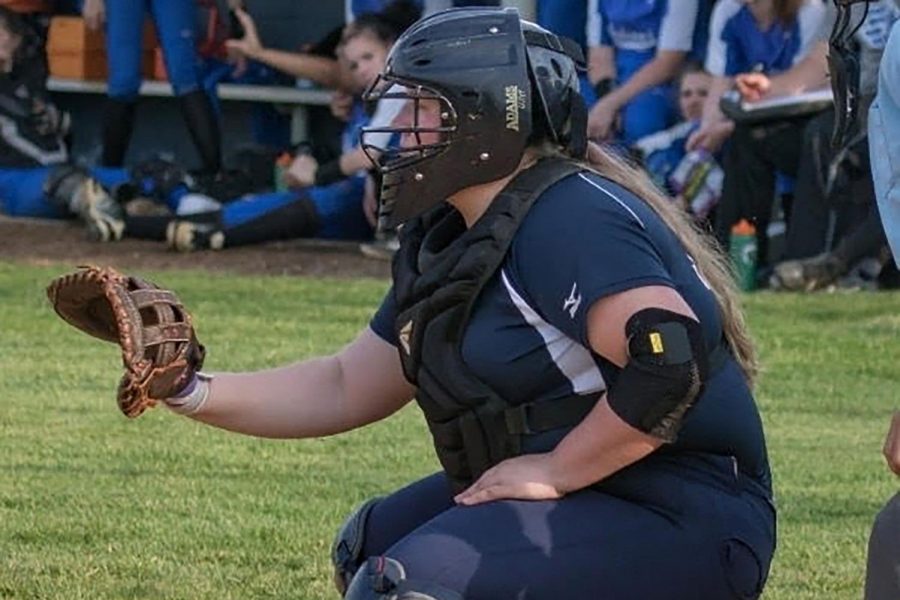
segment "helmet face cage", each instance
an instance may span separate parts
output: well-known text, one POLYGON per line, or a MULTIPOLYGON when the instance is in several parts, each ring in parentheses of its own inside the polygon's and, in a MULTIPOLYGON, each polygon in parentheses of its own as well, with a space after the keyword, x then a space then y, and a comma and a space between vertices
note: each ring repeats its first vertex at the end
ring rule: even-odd
POLYGON ((401 125, 393 123, 386 126, 372 127, 364 127, 360 136, 361 147, 369 159, 382 174, 386 174, 409 167, 440 154, 449 147, 458 122, 456 110, 445 96, 422 85, 382 74, 378 78, 363 96, 368 101, 380 101, 384 100, 404 102, 403 111, 410 111, 412 123, 401 125), (438 127, 428 127, 420 123, 421 105, 423 101, 433 101, 439 103, 441 123, 438 127), (412 134, 416 144, 400 144, 399 140, 394 140, 387 147, 371 143, 371 138, 377 134, 412 134), (425 143, 422 136, 426 135, 437 135, 438 141, 425 143))
POLYGON ((445 10, 417 22, 399 38, 389 54, 385 70, 367 93, 368 100, 406 101, 402 118, 387 126, 363 128, 360 144, 382 174, 379 226, 391 228, 438 205, 464 188, 497 180, 515 172, 529 144, 546 138, 567 147, 573 130, 584 129, 586 114, 582 106, 583 119, 571 119, 571 88, 577 89, 577 75, 569 53, 558 37, 532 24, 522 21, 514 8, 479 8, 445 10), (383 139, 394 134, 403 134, 402 144, 386 148, 383 139), (434 119, 432 103, 437 103, 440 119, 434 119), (374 134, 380 135, 382 143, 376 146, 374 134), (422 123, 422 114, 429 114, 428 122, 422 123))

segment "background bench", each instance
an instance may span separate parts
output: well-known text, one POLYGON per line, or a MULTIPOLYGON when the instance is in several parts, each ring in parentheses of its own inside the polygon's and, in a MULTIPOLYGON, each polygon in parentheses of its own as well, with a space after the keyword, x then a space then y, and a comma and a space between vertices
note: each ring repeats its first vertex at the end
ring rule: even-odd
MULTIPOLYGON (((328 106, 331 96, 331 91, 318 89, 302 89, 283 86, 266 86, 223 83, 218 85, 217 90, 219 99, 224 102, 234 101, 243 102, 265 102, 289 106, 291 111, 291 140, 295 143, 308 141, 308 132, 309 106, 328 106)), ((107 83, 102 81, 90 81, 52 77, 48 81, 48 87, 51 92, 76 94, 92 94, 105 95, 107 91, 107 83)), ((172 86, 167 82, 153 81, 144 81, 139 92, 144 97, 173 97, 172 86)))

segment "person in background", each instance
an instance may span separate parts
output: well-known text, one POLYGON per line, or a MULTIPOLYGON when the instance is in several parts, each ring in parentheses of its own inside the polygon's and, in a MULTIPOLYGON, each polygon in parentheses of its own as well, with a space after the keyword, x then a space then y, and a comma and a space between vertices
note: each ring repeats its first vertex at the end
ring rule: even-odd
POLYGON ((370 105, 361 101, 361 93, 375 81, 384 65, 390 48, 397 36, 418 18, 418 11, 397 2, 381 13, 366 13, 346 27, 337 52, 352 78, 357 97, 347 107, 337 102, 333 108, 347 120, 343 137, 344 152, 337 160, 320 165, 310 154, 302 153, 293 158, 285 173, 289 190, 262 194, 252 194, 230 201, 213 215, 203 214, 166 223, 166 237, 170 246, 179 251, 225 248, 282 239, 305 237, 364 240, 371 238, 373 222, 365 216, 363 203, 367 170, 371 164, 367 152, 376 153, 388 145, 391 135, 385 133, 371 141, 366 151, 360 146, 359 132, 368 123, 391 123, 402 107, 402 102, 386 100, 370 105))
POLYGON ((19 52, 30 58, 23 58, 21 64, 28 63, 28 75, 38 80, 46 79, 49 73, 46 47, 51 15, 54 11, 54 0, 0 0, 0 7, 4 7, 18 14, 23 24, 29 31, 24 40, 19 52))
POLYGON ((55 106, 46 87, 46 79, 37 78, 30 69, 34 64, 34 55, 21 50, 36 47, 36 42, 29 37, 38 35, 18 15, 7 8, 0 6, 0 120, 4 125, 0 130, 0 206, 6 215, 48 218, 64 218, 79 217, 87 227, 89 237, 99 241, 112 241, 120 238, 124 228, 121 210, 105 190, 103 186, 117 186, 128 179, 128 174, 122 169, 97 168, 90 171, 72 166, 66 141, 71 118, 55 106))
POLYGON ((108 99, 104 114, 102 165, 112 167, 123 166, 133 129, 141 82, 144 21, 149 13, 162 49, 167 75, 180 106, 189 133, 200 158, 201 171, 216 173, 221 168, 221 138, 219 122, 210 98, 203 87, 203 73, 197 47, 197 6, 193 0, 84 0, 82 12, 88 26, 93 29, 105 27, 108 63, 108 99))
MULTIPOLYGON (((815 43, 826 8, 820 0, 720 0, 713 9, 706 69, 714 78, 704 109, 700 127, 690 137, 686 145, 689 150, 702 149, 711 153, 717 153, 735 131, 735 124, 723 115, 719 107, 723 94, 737 82, 751 76, 773 77, 792 69, 814 50, 820 51, 815 43)), ((778 124, 768 127, 764 126, 739 127, 733 140, 724 151, 722 165, 725 173, 722 196, 716 210, 714 232, 723 248, 728 248, 732 225, 744 218, 756 225, 759 263, 761 267, 766 264, 768 244, 767 231, 776 190, 776 164, 786 163, 785 171, 796 174, 800 153, 794 148, 778 141, 792 125, 778 124), (756 152, 757 161, 752 160, 745 155, 756 152)))
POLYGON ((588 20, 587 42, 589 49, 589 77, 595 89, 597 100, 589 111, 588 132, 591 139, 606 142, 619 141, 629 146, 640 138, 668 127, 676 118, 670 83, 676 79, 685 59, 694 47, 695 36, 701 5, 700 0, 649 0, 638 2, 631 0, 590 0, 588 4, 588 20))
MULTIPOLYGON (((764 205, 772 196, 776 171, 794 177, 794 202, 787 219, 784 261, 776 263, 770 276, 761 282, 776 290, 795 291, 813 291, 829 287, 843 277, 862 259, 878 257, 885 242, 875 211, 864 120, 859 122, 837 148, 831 144, 835 110, 830 109, 813 116, 787 119, 757 126, 738 126, 728 150, 737 172, 725 175, 732 183, 727 189, 732 207, 738 202, 748 206, 764 205)), ((827 71, 828 40, 837 17, 835 6, 829 3, 809 53, 789 69, 778 74, 747 73, 736 76, 735 84, 745 100, 754 101, 791 95, 828 86, 827 71)), ((855 84, 863 116, 875 93, 878 67, 891 25, 900 13, 889 3, 876 3, 869 7, 868 16, 862 6, 853 7, 851 16, 850 51, 860 66, 855 84)), ((884 285, 890 285, 891 268, 884 270, 884 285)), ((723 227, 717 234, 724 243, 726 232, 723 227)), ((852 278, 847 284, 866 283, 852 278)))
POLYGON ((688 153, 685 146, 687 139, 699 126, 704 103, 707 97, 711 78, 699 64, 689 62, 685 66, 679 79, 679 110, 682 120, 670 128, 639 139, 631 148, 633 157, 644 168, 659 187, 670 194, 696 219, 702 222, 714 207, 721 192, 721 169, 713 156, 705 152, 688 153))
POLYGON ((344 24, 330 32, 320 41, 301 52, 285 51, 265 46, 253 21, 244 10, 236 12, 245 33, 241 38, 227 41, 227 47, 249 59, 258 61, 302 80, 306 80, 324 88, 340 90, 351 93, 354 86, 352 76, 343 69, 336 53, 336 48, 344 26, 348 25, 361 15, 385 12, 393 4, 407 4, 419 11, 420 16, 453 6, 485 4, 497 4, 488 0, 480 2, 469 2, 445 0, 344 0, 344 24))

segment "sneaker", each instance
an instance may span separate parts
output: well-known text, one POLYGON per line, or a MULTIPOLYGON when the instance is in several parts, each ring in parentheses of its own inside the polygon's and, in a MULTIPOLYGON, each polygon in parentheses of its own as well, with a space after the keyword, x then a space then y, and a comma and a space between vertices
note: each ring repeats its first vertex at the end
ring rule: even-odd
POLYGON ((78 213, 86 225, 89 238, 94 241, 107 242, 120 240, 123 236, 125 229, 124 213, 121 207, 95 179, 87 178, 77 192, 77 197, 73 200, 78 213))
POLYGON ((360 245, 360 250, 364 256, 375 259, 382 260, 391 260, 396 252, 399 248, 399 239, 396 237, 391 237, 386 239, 376 240, 366 243, 360 245))
POLYGON ((847 271, 844 263, 830 253, 824 253, 814 257, 803 259, 785 261, 776 266, 770 282, 772 289, 790 291, 801 291, 810 292, 826 288, 832 284, 847 271))
POLYGON ((199 223, 188 221, 171 221, 167 227, 166 235, 167 243, 169 247, 180 252, 190 252, 198 250, 219 250, 223 248, 225 239, 224 233, 215 225, 210 223, 199 223))

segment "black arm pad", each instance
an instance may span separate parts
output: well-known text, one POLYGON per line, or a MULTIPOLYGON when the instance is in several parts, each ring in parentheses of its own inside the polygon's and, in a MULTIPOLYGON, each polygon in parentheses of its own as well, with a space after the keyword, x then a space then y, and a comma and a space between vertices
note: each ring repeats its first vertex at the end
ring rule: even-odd
POLYGON ((685 414, 700 395, 708 374, 708 354, 700 324, 692 318, 660 308, 652 308, 639 311, 628 320, 625 329, 628 341, 629 360, 607 392, 609 407, 627 423, 635 428, 668 442, 675 440, 685 414))

